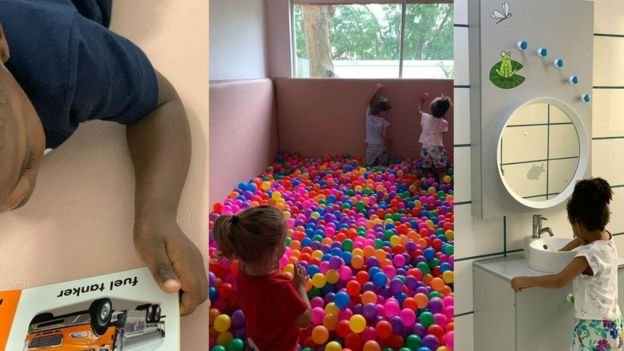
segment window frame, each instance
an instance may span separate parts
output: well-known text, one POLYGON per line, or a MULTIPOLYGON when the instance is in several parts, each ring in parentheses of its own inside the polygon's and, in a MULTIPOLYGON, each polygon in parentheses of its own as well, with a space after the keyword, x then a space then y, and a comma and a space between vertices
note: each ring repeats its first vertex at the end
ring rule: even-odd
POLYGON ((296 65, 297 59, 296 34, 294 30, 295 16, 294 5, 339 5, 392 4, 401 4, 401 25, 399 47, 399 74, 397 78, 378 78, 381 79, 403 79, 404 53, 405 25, 406 10, 408 4, 443 4, 447 3, 454 4, 454 0, 289 0, 289 26, 291 53, 291 78, 296 78, 296 65))

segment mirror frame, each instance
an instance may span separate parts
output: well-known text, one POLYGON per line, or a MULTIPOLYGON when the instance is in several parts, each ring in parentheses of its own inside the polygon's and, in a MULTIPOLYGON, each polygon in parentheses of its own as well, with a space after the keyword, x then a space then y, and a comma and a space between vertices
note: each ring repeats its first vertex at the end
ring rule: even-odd
POLYGON ((519 203, 528 207, 538 209, 545 209, 557 206, 566 200, 572 194, 576 182, 584 177, 587 169, 589 156, 589 142, 586 130, 579 116, 572 108, 562 101, 554 98, 546 97, 542 97, 529 100, 516 107, 505 119, 498 132, 496 158, 495 163, 499 177, 508 193, 511 196, 519 203), (563 191, 553 198, 543 201, 534 201, 525 199, 513 192, 505 180, 498 162, 500 155, 500 145, 503 133, 505 129, 515 112, 529 105, 543 103, 554 105, 565 113, 572 122, 576 129, 579 140, 579 146, 580 152, 578 165, 575 173, 570 182, 563 191))

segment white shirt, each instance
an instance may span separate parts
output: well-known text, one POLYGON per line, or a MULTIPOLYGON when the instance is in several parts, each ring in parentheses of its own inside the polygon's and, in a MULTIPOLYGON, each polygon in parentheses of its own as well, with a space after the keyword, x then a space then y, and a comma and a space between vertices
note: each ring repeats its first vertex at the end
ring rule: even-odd
POLYGON ((429 114, 423 112, 421 115, 421 121, 422 131, 419 140, 420 144, 427 145, 444 146, 443 139, 444 133, 448 131, 448 122, 443 118, 436 118, 429 114))
POLYGON ((385 144, 383 136, 383 132, 385 128, 389 126, 390 124, 385 118, 376 116, 370 113, 370 107, 366 111, 366 137, 365 142, 370 145, 374 144, 381 145, 385 144))
POLYGON ((593 276, 581 274, 573 280, 573 288, 575 300, 575 317, 579 319, 594 320, 608 320, 618 318, 621 316, 618 304, 618 256, 616 247, 612 238, 609 240, 597 240, 589 244, 580 246, 577 250, 576 257, 585 257, 594 274, 593 276))

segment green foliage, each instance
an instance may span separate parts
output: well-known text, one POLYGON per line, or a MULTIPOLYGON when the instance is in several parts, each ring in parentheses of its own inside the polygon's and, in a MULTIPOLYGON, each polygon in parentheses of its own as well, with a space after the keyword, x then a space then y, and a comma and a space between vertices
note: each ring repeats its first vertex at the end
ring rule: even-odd
MULTIPOLYGON (((370 6, 362 5, 339 5, 333 6, 330 33, 330 41, 332 49, 332 55, 335 60, 399 60, 399 55, 401 24, 401 4, 387 4, 380 7, 383 10, 374 12, 370 6)), ((404 59, 409 60, 453 60, 453 4, 408 4, 406 8, 406 20, 404 46, 404 59)), ((294 18, 295 38, 297 57, 308 58, 303 30, 301 6, 296 4, 294 18)))

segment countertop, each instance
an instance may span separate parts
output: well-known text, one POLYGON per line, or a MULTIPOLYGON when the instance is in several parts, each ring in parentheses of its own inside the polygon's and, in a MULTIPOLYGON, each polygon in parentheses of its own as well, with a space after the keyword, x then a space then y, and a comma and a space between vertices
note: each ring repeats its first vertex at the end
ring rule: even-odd
MULTIPOLYGON (((482 260, 474 262, 473 267, 487 271, 496 275, 505 280, 509 281, 513 278, 519 276, 538 276, 551 274, 542 272, 529 268, 528 264, 528 260, 523 257, 522 254, 509 255, 511 256, 482 260)), ((624 269, 624 258, 619 258, 619 264, 618 269, 624 269)))

